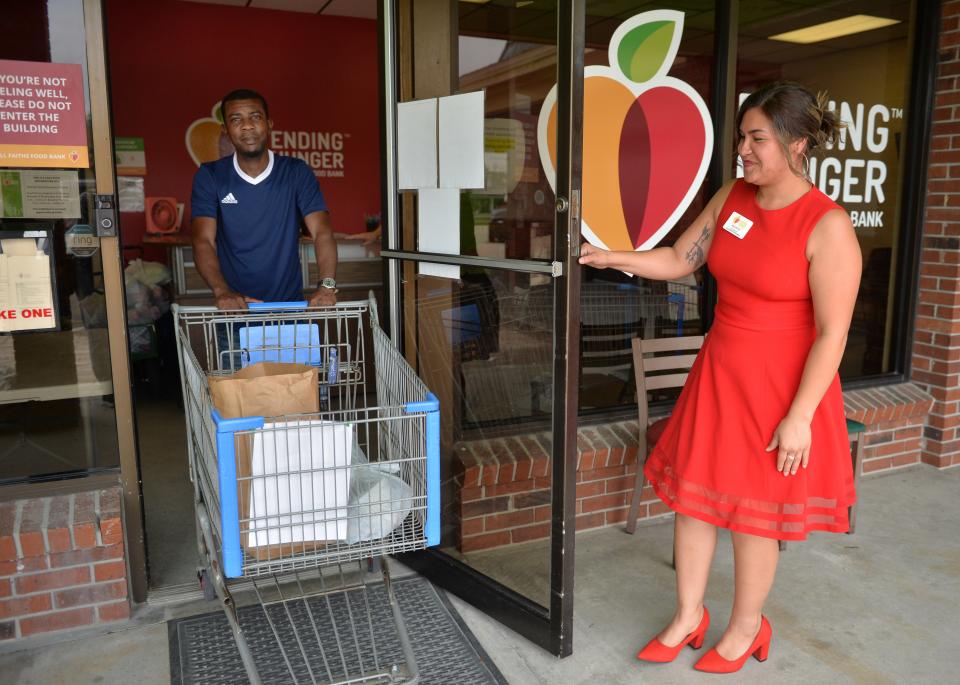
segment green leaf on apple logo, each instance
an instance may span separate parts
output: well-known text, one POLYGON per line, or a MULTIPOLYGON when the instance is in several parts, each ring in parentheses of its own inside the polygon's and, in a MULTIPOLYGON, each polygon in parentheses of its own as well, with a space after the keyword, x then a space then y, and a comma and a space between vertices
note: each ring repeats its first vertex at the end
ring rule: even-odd
POLYGON ((644 83, 656 75, 670 51, 676 25, 674 21, 664 21, 660 20, 642 24, 634 28, 623 36, 618 47, 617 55, 620 69, 627 78, 636 83, 644 83))

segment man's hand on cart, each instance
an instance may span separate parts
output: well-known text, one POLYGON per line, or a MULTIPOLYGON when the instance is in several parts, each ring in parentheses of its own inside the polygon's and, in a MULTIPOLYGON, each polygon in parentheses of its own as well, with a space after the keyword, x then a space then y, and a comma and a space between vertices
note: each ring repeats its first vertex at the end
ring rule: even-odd
POLYGON ((255 298, 244 296, 231 290, 227 290, 219 293, 215 293, 215 303, 217 308, 221 310, 227 310, 248 309, 247 304, 251 302, 262 302, 255 298))
POLYGON ((308 303, 308 307, 331 307, 337 304, 336 289, 323 287, 319 287, 310 297, 308 303))

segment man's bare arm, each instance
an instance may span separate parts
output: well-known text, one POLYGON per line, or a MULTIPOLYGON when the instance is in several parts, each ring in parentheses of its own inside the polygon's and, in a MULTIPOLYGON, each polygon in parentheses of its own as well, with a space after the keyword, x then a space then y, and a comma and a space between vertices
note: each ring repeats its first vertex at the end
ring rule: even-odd
POLYGON ((195 217, 192 221, 192 240, 195 265, 201 276, 213 292, 217 308, 222 309, 246 309, 248 299, 233 291, 225 280, 222 274, 216 247, 217 222, 213 217, 195 217))
MULTIPOLYGON (((313 241, 319 276, 321 280, 325 278, 335 278, 337 269, 337 248, 329 218, 329 213, 325 211, 315 211, 304 217, 304 221, 313 241)), ((336 303, 336 295, 334 290, 319 287, 317 291, 310 299, 310 305, 315 306, 329 306, 336 303)))

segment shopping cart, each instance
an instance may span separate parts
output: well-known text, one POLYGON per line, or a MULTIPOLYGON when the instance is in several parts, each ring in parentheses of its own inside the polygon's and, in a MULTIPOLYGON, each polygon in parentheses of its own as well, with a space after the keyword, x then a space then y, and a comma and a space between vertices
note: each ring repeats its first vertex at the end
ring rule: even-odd
POLYGON ((418 670, 383 555, 422 549, 439 543, 439 404, 378 325, 375 300, 366 302, 342 303, 333 308, 307 309, 305 303, 258 304, 245 311, 219 311, 210 307, 174 306, 187 431, 190 477, 194 485, 199 552, 205 566, 198 574, 207 599, 220 598, 250 682, 262 683, 257 663, 282 664, 293 683, 417 683, 418 670), (320 413, 287 416, 223 418, 212 405, 209 379, 260 361, 295 362, 318 368, 320 413), (385 659, 377 636, 383 633, 371 610, 369 570, 380 568, 403 658, 385 659), (261 608, 276 644, 254 646, 238 615, 235 595, 261 608), (372 342, 373 359, 366 357, 372 342))

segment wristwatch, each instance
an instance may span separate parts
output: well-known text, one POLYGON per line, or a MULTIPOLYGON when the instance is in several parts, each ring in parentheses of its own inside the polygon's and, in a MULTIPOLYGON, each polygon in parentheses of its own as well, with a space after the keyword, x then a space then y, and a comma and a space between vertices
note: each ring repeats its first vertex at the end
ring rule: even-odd
POLYGON ((323 278, 319 283, 318 287, 327 289, 336 290, 336 280, 333 278, 323 278))

